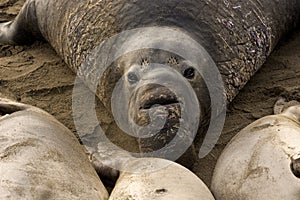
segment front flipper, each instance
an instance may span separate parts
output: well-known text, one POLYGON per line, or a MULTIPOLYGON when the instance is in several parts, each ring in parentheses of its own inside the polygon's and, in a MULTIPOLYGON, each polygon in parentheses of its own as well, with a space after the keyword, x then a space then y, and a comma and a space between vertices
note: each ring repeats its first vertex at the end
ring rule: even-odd
POLYGON ((8 22, 0 23, 0 44, 32 44, 35 40, 39 40, 43 38, 41 33, 39 29, 38 21, 37 17, 36 12, 35 0, 27 0, 17 17, 12 21, 8 22))
POLYGON ((13 30, 12 31, 10 27, 13 22, 11 20, 10 22, 0 23, 0 43, 3 44, 15 44, 13 40, 12 34, 13 30))

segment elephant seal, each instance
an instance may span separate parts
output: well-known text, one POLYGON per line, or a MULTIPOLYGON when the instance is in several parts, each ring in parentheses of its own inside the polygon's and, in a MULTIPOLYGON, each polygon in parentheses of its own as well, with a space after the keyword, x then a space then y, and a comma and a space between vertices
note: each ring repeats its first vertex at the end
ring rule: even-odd
POLYGON ((81 199, 97 199, 104 200, 108 199, 108 194, 97 174, 87 158, 85 151, 71 131, 70 131, 49 114, 39 108, 5 99, 0 97, 0 169, 1 173, 0 196, 1 199, 81 199))
POLYGON ((299 199, 299 193, 300 181, 295 176, 299 176, 299 163, 300 137, 300 106, 298 102, 298 105, 294 105, 285 109, 281 114, 266 116, 252 123, 242 130, 228 143, 218 160, 215 169, 212 180, 211 189, 216 199, 278 199, 299 199))
MULTIPOLYGON (((152 79, 157 72, 151 72, 156 67, 151 67, 153 63, 167 65, 174 69, 183 77, 178 80, 173 80, 173 85, 183 85, 187 80, 198 98, 199 110, 194 112, 189 116, 199 113, 193 119, 193 126, 198 126, 194 121, 200 120, 199 127, 199 133, 206 132, 208 124, 225 110, 225 101, 217 105, 212 98, 218 93, 225 94, 227 102, 231 101, 250 78, 261 66, 275 46, 281 36, 289 30, 296 23, 299 11, 298 0, 283 1, 279 5, 277 0, 239 1, 208 0, 140 1, 123 1, 77 0, 73 1, 27 0, 20 13, 14 21, 0 24, 0 42, 5 42, 21 44, 30 43, 36 39, 44 39, 49 42, 56 51, 64 60, 87 84, 100 79, 96 94, 111 112, 111 98, 117 81, 124 75, 124 81, 128 88, 142 80, 147 84, 147 79, 152 79), (111 43, 106 49, 97 53, 112 56, 117 49, 126 49, 126 45, 136 45, 135 50, 122 55, 107 67, 105 61, 109 59, 105 55, 100 61, 89 55, 94 49, 113 36, 122 32, 145 27, 155 27, 155 31, 149 31, 147 37, 141 37, 146 34, 139 30, 125 38, 120 38, 118 45, 111 43), (185 40, 177 34, 161 34, 165 29, 172 30, 189 36, 202 47, 199 52, 187 44, 185 40), (170 45, 183 52, 187 58, 163 48, 170 45), (212 69, 216 64, 218 72, 200 74, 204 71, 212 69), (104 70, 103 76, 99 78, 94 72, 98 70, 104 70), (222 88, 217 93, 213 92, 208 89, 222 88), (147 72, 137 69, 149 66, 147 72), (152 48, 143 48, 146 43, 152 48), (222 85, 216 82, 224 82, 225 90, 222 85), (220 78, 217 73, 221 74, 220 78)), ((137 90, 130 98, 129 118, 135 119, 131 122, 144 127, 149 121, 149 114, 163 113, 153 119, 159 121, 162 116, 166 121, 159 134, 151 133, 149 137, 138 137, 141 152, 146 153, 162 148, 177 135, 189 135, 181 143, 189 143, 194 136, 186 125, 181 134, 177 134, 183 110, 187 113, 186 107, 196 108, 195 104, 182 106, 179 97, 160 84, 150 84, 137 90), (155 105, 164 105, 159 108, 155 105)), ((210 143, 203 148, 211 149, 212 144, 217 141, 217 136, 207 136, 210 143)), ((164 70, 159 77, 169 77, 168 70, 164 70)), ((118 102, 122 105, 123 99, 120 93, 118 102)), ((137 129, 137 135, 144 135, 137 129)), ((190 122, 186 119, 183 124, 190 122)), ((174 151, 171 147, 170 154, 174 151)), ((164 81, 159 78, 160 83, 164 81)))
POLYGON ((172 199, 176 200, 187 199, 210 200, 214 200, 213 196, 207 187, 195 174, 178 164, 168 160, 157 158, 136 158, 128 161, 124 166, 123 170, 120 175, 112 192, 109 199, 113 200, 140 199, 151 199, 155 200, 166 199, 172 199))

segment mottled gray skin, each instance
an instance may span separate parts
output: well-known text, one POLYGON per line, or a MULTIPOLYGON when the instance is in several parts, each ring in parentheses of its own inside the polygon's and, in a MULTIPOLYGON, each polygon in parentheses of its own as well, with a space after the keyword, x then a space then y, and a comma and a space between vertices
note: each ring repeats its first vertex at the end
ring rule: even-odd
MULTIPOLYGON (((223 78, 227 100, 231 101, 250 78, 260 67, 275 46, 281 36, 289 30, 296 22, 298 15, 299 8, 296 0, 284 0, 279 2, 275 0, 236 1, 210 0, 180 0, 164 1, 158 0, 148 1, 118 0, 114 1, 84 0, 28 0, 14 22, 0 25, 0 42, 29 43, 36 39, 42 38, 48 41, 56 51, 74 71, 78 72, 79 67, 93 48, 110 37, 122 31, 140 27, 155 26, 163 26, 172 27, 185 32, 192 37, 205 48, 214 60, 223 78)), ((119 62, 114 63, 106 72, 99 85, 97 95, 109 109, 111 95, 115 82, 122 75, 130 71, 132 66, 146 62, 168 64, 177 68, 179 72, 184 74, 184 69, 191 66, 187 66, 184 59, 170 53, 159 51, 155 53, 147 49, 120 58, 119 62)), ((209 95, 206 89, 201 78, 197 75, 189 79, 198 97, 201 108, 201 133, 209 121, 210 105, 209 95)), ((162 139, 150 139, 140 148, 153 150, 162 139)), ((149 104, 161 103, 169 100, 168 96, 167 99, 151 99, 149 104)), ((89 69, 80 73, 88 77, 95 70, 89 69)), ((138 115, 140 107, 134 106, 132 116, 138 115)), ((131 105, 140 105, 142 100, 137 98, 131 105)), ((178 108, 174 105, 169 108, 174 110, 180 117, 178 108)), ((145 121, 146 116, 135 121, 145 121)), ((158 92, 163 92, 165 88, 159 88, 158 92)), ((191 54, 197 54, 197 52, 187 52, 191 54)), ((172 127, 172 123, 165 129, 172 127)), ((105 66, 92 66, 96 68, 105 66)), ((175 102, 171 99, 170 104, 175 102)), ((168 92, 169 97, 173 95, 168 92)), ((145 95, 146 99, 151 97, 145 95)))

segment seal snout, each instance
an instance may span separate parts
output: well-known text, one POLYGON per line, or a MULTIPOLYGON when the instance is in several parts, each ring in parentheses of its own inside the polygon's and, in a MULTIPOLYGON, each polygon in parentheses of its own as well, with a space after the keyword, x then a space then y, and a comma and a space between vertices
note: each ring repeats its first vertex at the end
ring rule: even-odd
POLYGON ((181 117, 181 111, 182 105, 179 98, 177 98, 176 94, 166 87, 156 84, 148 84, 139 88, 135 96, 136 108, 134 109, 133 118, 136 124, 140 126, 136 133, 140 136, 139 141, 140 149, 142 153, 150 152, 158 150, 162 148, 172 140, 176 135, 178 129, 180 125, 181 117))

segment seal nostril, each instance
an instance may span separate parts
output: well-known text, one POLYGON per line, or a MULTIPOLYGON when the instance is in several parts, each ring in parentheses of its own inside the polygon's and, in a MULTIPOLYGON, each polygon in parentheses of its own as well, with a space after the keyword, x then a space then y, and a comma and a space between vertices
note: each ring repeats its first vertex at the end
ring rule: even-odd
POLYGON ((139 80, 138 76, 134 73, 133 72, 129 72, 127 75, 127 79, 130 84, 133 84, 139 81, 139 80))
POLYGON ((188 67, 188 68, 184 70, 183 75, 185 78, 190 79, 194 78, 195 74, 195 69, 192 67, 188 67))
POLYGON ((149 58, 142 58, 141 61, 141 65, 143 66, 147 66, 151 63, 150 62, 149 58))
POLYGON ((179 63, 178 58, 173 56, 171 56, 168 60, 168 64, 174 65, 178 65, 179 63))
POLYGON ((163 188, 161 189, 157 189, 154 191, 158 194, 162 194, 167 192, 168 190, 163 188))

